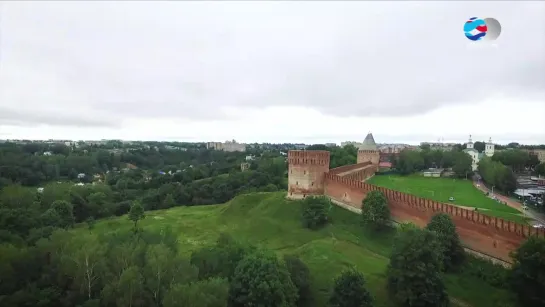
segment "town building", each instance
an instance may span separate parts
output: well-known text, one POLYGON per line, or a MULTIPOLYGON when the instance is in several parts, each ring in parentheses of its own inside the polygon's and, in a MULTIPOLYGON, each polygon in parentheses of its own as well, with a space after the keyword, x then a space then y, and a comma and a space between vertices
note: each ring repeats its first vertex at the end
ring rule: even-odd
POLYGON ((206 146, 207 146, 207 149, 221 150, 229 152, 237 152, 235 151, 244 152, 246 151, 246 144, 238 143, 234 140, 230 141, 227 141, 223 143, 219 142, 208 142, 206 146))
POLYGON ((453 149, 458 144, 454 143, 445 143, 443 142, 440 141, 436 142, 421 142, 420 144, 421 148, 423 146, 429 146, 430 150, 434 150, 449 151, 453 149))

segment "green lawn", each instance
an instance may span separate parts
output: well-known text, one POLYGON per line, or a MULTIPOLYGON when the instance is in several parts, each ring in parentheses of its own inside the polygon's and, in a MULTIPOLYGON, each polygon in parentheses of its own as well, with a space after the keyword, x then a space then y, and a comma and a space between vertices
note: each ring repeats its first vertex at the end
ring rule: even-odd
MULTIPOLYGON (((285 200, 285 191, 273 193, 256 193, 239 196, 224 205, 181 207, 158 211, 146 212, 146 218, 139 223, 143 228, 157 231, 165 227, 171 227, 174 232, 179 233, 180 251, 189 256, 191 252, 201 247, 213 244, 221 232, 227 232, 237 238, 275 251, 279 254, 292 253, 299 255, 310 268, 312 276, 312 289, 318 299, 316 306, 325 306, 333 280, 344 269, 353 265, 365 274, 369 288, 378 302, 375 306, 393 306, 385 290, 385 272, 391 247, 393 233, 383 235, 365 234, 360 227, 358 215, 336 206, 330 207, 331 224, 319 231, 312 231, 302 228, 300 221, 300 202, 285 200)), ((454 306, 494 307, 507 302, 512 307, 512 296, 505 291, 488 286, 476 278, 449 274, 445 279, 450 295, 457 300, 454 306)), ((131 228, 133 224, 124 216, 119 218, 114 218, 98 221, 93 231, 102 233, 131 228)), ((81 231, 88 231, 81 225, 81 231)))
POLYGON ((526 223, 527 219, 517 210, 489 198, 479 190, 473 186, 472 182, 468 180, 447 178, 436 178, 424 177, 420 175, 403 176, 395 175, 376 175, 366 182, 376 185, 422 197, 446 203, 450 203, 462 206, 473 207, 479 208, 485 214, 510 220, 522 223, 526 223), (449 197, 454 197, 455 201, 449 201, 449 197))

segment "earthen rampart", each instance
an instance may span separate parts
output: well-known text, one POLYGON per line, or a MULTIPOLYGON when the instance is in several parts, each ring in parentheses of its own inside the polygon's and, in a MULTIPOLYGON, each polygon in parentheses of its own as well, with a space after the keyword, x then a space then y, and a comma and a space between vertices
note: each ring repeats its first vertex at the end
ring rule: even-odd
POLYGON ((360 209, 362 202, 368 192, 375 190, 381 191, 387 197, 393 219, 400 222, 410 221, 420 226, 425 226, 433 215, 441 212, 451 215, 461 239, 466 246, 470 248, 506 261, 511 262, 509 253, 514 250, 527 238, 532 235, 545 236, 545 230, 539 229, 494 217, 472 210, 465 209, 460 207, 423 198, 366 183, 358 179, 353 179, 329 173, 324 175, 324 194, 333 199, 360 209))

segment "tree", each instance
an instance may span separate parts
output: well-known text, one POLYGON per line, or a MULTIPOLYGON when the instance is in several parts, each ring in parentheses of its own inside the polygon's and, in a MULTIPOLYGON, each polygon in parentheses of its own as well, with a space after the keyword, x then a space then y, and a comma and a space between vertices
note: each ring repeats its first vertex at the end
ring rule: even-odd
POLYGON ((291 279, 298 291, 298 298, 295 306, 301 307, 312 306, 312 295, 310 287, 310 271, 306 264, 297 257, 293 255, 284 255, 284 261, 288 270, 291 279))
POLYGON ((279 261, 274 253, 262 252, 254 252, 243 259, 236 268, 233 279, 230 284, 229 292, 228 305, 232 307, 254 306, 271 307, 288 307, 295 306, 297 298, 297 289, 290 278, 288 271, 284 263, 279 261))
POLYGON ((387 268, 387 289, 394 301, 403 306, 448 306, 449 301, 445 286, 441 279, 440 272, 442 268, 441 247, 436 233, 430 231, 425 229, 419 229, 413 226, 405 226, 399 232, 394 242, 390 263, 387 268))
POLYGON ((531 236, 528 240, 521 245, 512 255, 514 262, 510 274, 510 279, 512 288, 517 295, 522 306, 534 307, 545 306, 545 238, 539 238, 535 236, 531 236))
POLYGON ((541 163, 537 155, 533 154, 530 154, 527 163, 526 161, 526 166, 530 168, 534 168, 541 163))
POLYGON ((140 272, 139 268, 135 265, 124 270, 122 274, 117 282, 116 287, 116 298, 117 306, 142 306, 145 304, 137 304, 140 296, 141 298, 144 288, 144 279, 140 272))
POLYGON ((144 268, 143 275, 145 279, 145 283, 153 298, 156 304, 159 305, 162 300, 163 293, 168 287, 171 281, 171 278, 169 278, 170 266, 171 261, 174 257, 174 253, 162 244, 157 244, 149 247, 145 254, 146 265, 144 268))
POLYGON ((442 250, 443 266, 446 271, 451 271, 460 266, 463 262, 465 258, 465 252, 462 246, 455 226, 450 216, 444 213, 441 213, 434 215, 426 227, 426 229, 436 232, 439 238, 439 240, 442 246, 442 250))
POLYGON ((513 192, 516 188, 516 179, 514 174, 512 170, 504 165, 500 162, 494 161, 488 157, 483 157, 479 162, 478 168, 479 172, 483 179, 487 184, 495 186, 497 189, 507 193, 513 192))
POLYGON ((227 279, 217 278, 212 278, 188 284, 174 284, 167 292, 163 301, 163 306, 166 307, 193 306, 191 307, 227 307, 229 284, 227 279))
POLYGON ((536 166, 535 171, 538 175, 543 176, 545 176, 545 163, 541 163, 536 166))
POLYGON ((161 205, 160 209, 166 209, 171 208, 177 205, 172 194, 167 194, 167 195, 163 201, 161 205))
POLYGON ((99 282, 100 277, 105 267, 105 248, 100 243, 96 235, 88 233, 72 237, 65 252, 65 257, 62 262, 63 267, 63 271, 66 275, 71 276, 76 284, 82 292, 86 294, 88 300, 90 300, 95 287, 99 282))
POLYGON ((514 149, 510 150, 500 151, 495 152, 491 160, 499 162, 506 166, 510 167, 511 170, 516 172, 524 170, 525 167, 532 166, 533 163, 535 163, 535 158, 531 158, 531 156, 528 151, 519 149, 514 149))
POLYGON ((486 143, 482 141, 478 141, 474 142, 474 147, 478 152, 482 153, 485 149, 486 143))
POLYGON ((467 175, 472 173, 472 159, 470 155, 464 152, 461 151, 459 152, 454 153, 454 163, 452 169, 456 176, 460 178, 465 178, 467 175))
POLYGON ((60 227, 69 228, 67 227, 72 227, 75 221, 73 213, 73 205, 65 201, 59 200, 58 201, 54 201, 51 206, 51 210, 52 209, 57 213, 60 218, 61 222, 60 227))
POLYGON ((335 280, 332 294, 329 301, 331 307, 369 307, 373 306, 373 300, 369 291, 365 287, 365 280, 363 274, 362 274, 354 269, 346 270, 338 277, 335 280))
POLYGON ((96 223, 94 218, 92 217, 91 217, 86 220, 86 223, 89 231, 92 231, 94 229, 95 223, 96 223))
POLYGON ((145 217, 144 210, 142 206, 139 202, 134 202, 131 207, 129 213, 129 219, 134 222, 134 228, 136 231, 138 221, 143 219, 145 217))
POLYGON ((424 169, 425 165, 423 157, 420 152, 409 150, 403 150, 398 157, 395 164, 395 168, 403 175, 407 175, 415 172, 424 169))
POLYGON ((41 222, 44 227, 50 226, 60 228, 62 228, 63 224, 63 222, 61 218, 58 213, 54 209, 50 208, 50 209, 46 210, 40 217, 41 222))
POLYGON ((198 276, 198 269, 192 265, 184 258, 182 258, 164 244, 160 243, 149 246, 145 254, 145 265, 142 272, 145 281, 145 285, 158 307, 162 303, 164 294, 173 283, 182 284, 189 282, 196 281, 198 276))
POLYGON ((387 228, 390 224, 390 211, 387 203, 387 199, 381 191, 370 191, 362 202, 362 219, 364 226, 377 230, 387 228))
POLYGON ((304 227, 311 229, 318 229, 326 225, 328 221, 328 212, 330 205, 330 200, 324 197, 315 197, 311 196, 304 199, 302 209, 302 218, 304 227))
POLYGON ((241 260, 254 250, 254 247, 249 245, 243 244, 235 240, 228 234, 222 233, 217 241, 215 246, 209 247, 205 247, 192 253, 190 262, 198 268, 199 278, 204 279, 212 277, 221 277, 231 280, 237 267, 241 260))

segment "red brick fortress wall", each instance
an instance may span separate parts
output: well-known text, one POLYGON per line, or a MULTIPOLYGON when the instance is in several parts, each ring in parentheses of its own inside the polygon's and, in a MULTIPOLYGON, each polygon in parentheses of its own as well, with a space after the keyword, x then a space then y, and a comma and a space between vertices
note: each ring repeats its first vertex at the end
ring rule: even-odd
POLYGON ((301 198, 310 195, 320 195, 324 194, 324 175, 329 171, 330 153, 327 151, 288 151, 288 198, 301 198))
POLYGON ((329 170, 329 173, 344 177, 362 181, 368 179, 374 175, 376 171, 376 166, 369 161, 362 163, 344 166, 339 167, 329 170))
POLYGON ((364 182, 329 173, 324 175, 324 192, 328 197, 360 209, 362 201, 367 193, 374 190, 378 190, 385 194, 388 201, 393 219, 400 222, 410 221, 420 226, 425 226, 432 216, 440 212, 449 214, 457 226, 457 230, 464 245, 474 250, 490 255, 511 263, 509 253, 514 250, 527 238, 531 235, 545 236, 545 230, 532 228, 532 227, 488 216, 477 212, 452 205, 418 197, 408 194, 368 184, 364 182))

